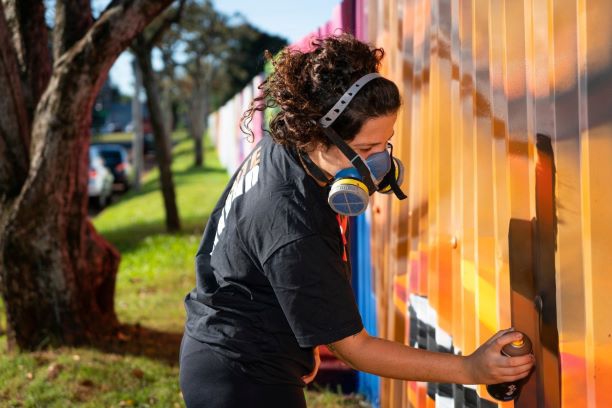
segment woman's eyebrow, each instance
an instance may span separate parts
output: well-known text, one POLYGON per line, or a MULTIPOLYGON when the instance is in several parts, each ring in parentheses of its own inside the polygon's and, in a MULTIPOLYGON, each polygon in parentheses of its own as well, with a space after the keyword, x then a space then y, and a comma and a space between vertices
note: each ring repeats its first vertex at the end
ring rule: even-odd
MULTIPOLYGON (((357 147, 361 147, 359 148, 378 146, 376 145, 382 144, 379 142, 377 143, 359 143, 354 146, 357 147)), ((389 138, 388 137, 387 142, 393 137, 395 132, 393 130, 393 132, 389 138)))
POLYGON ((381 143, 363 143, 359 144, 356 144, 355 147, 365 148, 366 147, 373 147, 380 144, 381 143))

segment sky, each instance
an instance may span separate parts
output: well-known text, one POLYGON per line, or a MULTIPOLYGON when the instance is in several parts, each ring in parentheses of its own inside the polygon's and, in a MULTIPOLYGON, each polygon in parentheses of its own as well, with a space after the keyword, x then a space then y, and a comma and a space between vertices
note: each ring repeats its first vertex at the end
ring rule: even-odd
MULTIPOLYGON (((333 9, 341 0, 213 0, 216 9, 226 14, 231 15, 236 12, 240 12, 252 24, 263 31, 284 37, 291 43, 296 42, 331 19, 333 9)), ((133 75, 131 67, 132 58, 129 53, 123 52, 110 70, 110 76, 113 83, 118 86, 122 93, 129 95, 133 93, 133 75)), ((103 0, 96 0, 97 3, 103 3, 103 0)))

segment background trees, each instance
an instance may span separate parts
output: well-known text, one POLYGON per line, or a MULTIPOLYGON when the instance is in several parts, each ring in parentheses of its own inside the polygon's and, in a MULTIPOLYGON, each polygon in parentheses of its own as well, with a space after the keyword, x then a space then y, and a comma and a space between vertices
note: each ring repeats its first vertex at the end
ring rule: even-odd
POLYGON ((210 0, 193 0, 186 4, 181 24, 173 26, 172 32, 160 45, 165 66, 172 66, 176 68, 165 73, 172 72, 172 79, 166 76, 167 82, 176 84, 175 89, 180 89, 182 93, 183 110, 187 113, 189 132, 195 143, 195 166, 202 166, 204 162, 202 138, 206 131, 206 118, 211 111, 219 107, 244 87, 254 76, 263 71, 264 65, 264 49, 275 53, 288 43, 284 38, 265 33, 252 26, 241 15, 227 16, 217 11, 210 0))
POLYGON ((136 36, 131 48, 136 58, 142 77, 142 81, 147 97, 147 102, 155 143, 156 159, 160 174, 161 187, 166 215, 166 229, 171 232, 180 230, 180 221, 171 169, 171 146, 170 127, 166 121, 170 119, 164 114, 155 72, 152 63, 152 51, 154 46, 159 43, 170 27, 180 21, 186 0, 179 0, 177 7, 164 15, 156 21, 147 29, 136 36))

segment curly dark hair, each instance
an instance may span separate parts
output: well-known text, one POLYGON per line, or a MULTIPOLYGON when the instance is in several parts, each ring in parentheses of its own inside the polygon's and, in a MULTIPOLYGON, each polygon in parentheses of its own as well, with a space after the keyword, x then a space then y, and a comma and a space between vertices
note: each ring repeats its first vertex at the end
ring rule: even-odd
MULTIPOLYGON (((253 136, 253 132, 248 128, 254 113, 269 108, 280 108, 269 125, 271 135, 276 143, 308 150, 320 143, 328 147, 331 143, 317 122, 329 110, 355 81, 364 75, 378 71, 384 52, 383 48, 374 48, 349 34, 342 34, 312 41, 313 49, 309 52, 303 52, 286 47, 274 58, 266 51, 266 56, 272 63, 274 71, 259 87, 263 94, 255 99, 244 113, 241 120, 242 131, 253 136)), ((366 120, 394 113, 399 109, 401 102, 398 87, 391 81, 382 77, 374 79, 362 88, 331 127, 345 140, 351 141, 359 131, 366 120)))

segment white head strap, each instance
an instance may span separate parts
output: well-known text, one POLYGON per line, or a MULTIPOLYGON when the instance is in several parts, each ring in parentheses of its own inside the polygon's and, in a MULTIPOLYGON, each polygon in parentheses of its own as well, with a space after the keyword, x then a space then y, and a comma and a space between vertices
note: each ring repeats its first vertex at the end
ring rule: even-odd
POLYGON ((337 119, 357 93, 363 86, 372 80, 382 76, 377 73, 370 73, 363 76, 350 86, 348 90, 344 93, 332 108, 319 120, 319 124, 324 128, 329 127, 337 119))

